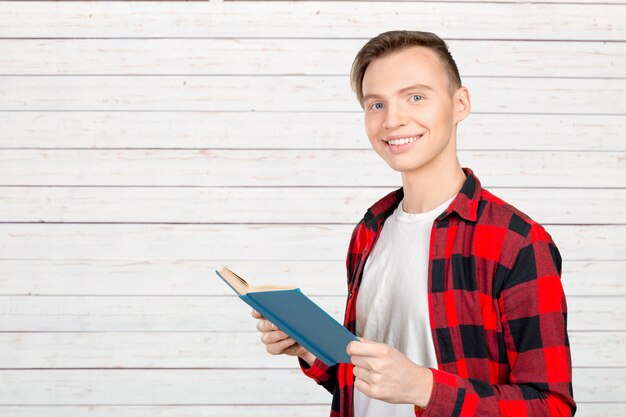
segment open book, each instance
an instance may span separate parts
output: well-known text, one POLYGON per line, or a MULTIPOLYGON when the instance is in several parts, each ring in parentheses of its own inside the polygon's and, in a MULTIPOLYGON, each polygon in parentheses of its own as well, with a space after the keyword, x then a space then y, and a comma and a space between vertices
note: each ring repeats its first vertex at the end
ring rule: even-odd
POLYGON ((347 345, 358 338, 350 332, 297 288, 293 287, 263 285, 265 286, 252 287, 243 279, 224 266, 219 271, 215 271, 239 296, 243 301, 256 310, 323 362, 327 365, 331 366, 337 363, 350 363, 350 357, 346 352, 347 345))

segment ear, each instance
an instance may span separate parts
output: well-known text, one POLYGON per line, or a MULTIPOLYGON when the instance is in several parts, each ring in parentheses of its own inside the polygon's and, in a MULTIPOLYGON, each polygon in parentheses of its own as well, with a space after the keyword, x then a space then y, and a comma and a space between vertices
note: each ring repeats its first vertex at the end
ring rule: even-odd
POLYGON ((470 98, 469 91, 466 86, 461 86, 457 91, 453 97, 454 113, 454 118, 455 124, 463 120, 470 114, 471 110, 471 103, 470 98))

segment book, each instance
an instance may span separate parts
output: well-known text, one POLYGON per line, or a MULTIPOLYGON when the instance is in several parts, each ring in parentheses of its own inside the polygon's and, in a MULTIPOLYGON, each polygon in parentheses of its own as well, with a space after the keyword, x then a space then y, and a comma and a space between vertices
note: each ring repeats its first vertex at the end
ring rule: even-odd
POLYGON ((252 287, 242 278, 226 267, 222 267, 216 274, 237 293, 240 298, 292 338, 316 357, 329 366, 339 363, 350 363, 350 357, 346 351, 347 345, 358 338, 343 326, 296 287, 267 285, 252 287))

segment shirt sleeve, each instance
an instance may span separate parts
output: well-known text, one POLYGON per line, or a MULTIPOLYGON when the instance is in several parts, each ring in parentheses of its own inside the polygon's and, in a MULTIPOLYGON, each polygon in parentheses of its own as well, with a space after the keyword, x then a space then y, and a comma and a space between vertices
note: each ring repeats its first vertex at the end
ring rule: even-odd
POLYGON ((315 380, 317 384, 321 385, 332 394, 334 393, 337 377, 337 369, 338 365, 329 366, 325 364, 317 358, 312 365, 310 365, 302 359, 298 357, 299 362, 301 369, 305 375, 315 380))
POLYGON ((415 408, 416 416, 478 416, 552 417, 573 416, 577 408, 573 398, 571 357, 567 332, 567 311, 565 295, 561 283, 561 256, 551 237, 540 224, 533 223, 527 237, 521 244, 512 268, 506 277, 498 300, 501 316, 502 328, 510 370, 509 380, 504 384, 494 384, 471 378, 463 378, 448 372, 432 369, 434 382, 430 400, 425 409, 415 408))

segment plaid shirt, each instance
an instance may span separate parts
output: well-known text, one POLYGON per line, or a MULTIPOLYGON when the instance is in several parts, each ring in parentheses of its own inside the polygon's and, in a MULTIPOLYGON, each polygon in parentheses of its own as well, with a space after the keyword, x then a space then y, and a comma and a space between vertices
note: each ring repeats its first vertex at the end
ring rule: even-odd
MULTIPOLYGON (((430 400, 425 409, 415 407, 415 416, 505 416, 510 417, 543 416, 569 416, 575 413, 576 405, 573 399, 570 352, 566 326, 567 312, 565 296, 560 282, 561 256, 551 237, 541 225, 483 188, 471 169, 463 168, 467 177, 460 191, 447 209, 434 222, 430 240, 428 290, 430 321, 439 369, 433 369, 434 384, 430 400)), ((344 326, 355 334, 356 300, 365 262, 379 236, 385 220, 391 215, 404 197, 401 188, 381 199, 368 210, 353 232, 346 261, 349 291, 346 308, 344 326)), ((331 417, 353 417, 353 364, 339 364, 329 367, 317 359, 311 367, 300 359, 302 371, 333 394, 331 417)))

